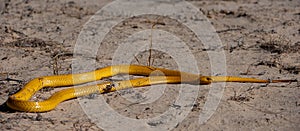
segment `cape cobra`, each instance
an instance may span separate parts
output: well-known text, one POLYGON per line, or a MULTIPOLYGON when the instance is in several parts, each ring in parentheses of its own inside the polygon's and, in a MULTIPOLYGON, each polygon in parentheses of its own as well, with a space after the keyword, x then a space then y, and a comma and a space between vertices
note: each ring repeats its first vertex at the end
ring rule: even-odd
POLYGON ((177 84, 181 83, 194 84, 209 84, 213 82, 240 82, 263 83, 290 82, 293 82, 297 80, 264 80, 252 78, 246 78, 230 76, 205 76, 172 70, 147 66, 135 65, 117 65, 115 66, 110 66, 90 72, 74 74, 47 76, 36 78, 27 83, 19 92, 10 96, 9 97, 6 103, 9 108, 19 111, 30 112, 44 112, 52 110, 60 103, 67 100, 78 97, 86 95, 93 93, 104 93, 111 92, 128 88, 137 87, 147 86, 155 84, 177 84), (30 101, 30 99, 36 92, 44 87, 59 87, 76 85, 94 81, 113 76, 120 74, 125 74, 134 75, 145 76, 145 77, 129 80, 110 82, 105 82, 100 84, 75 88, 75 87, 64 89, 55 93, 49 98, 43 101, 30 101))

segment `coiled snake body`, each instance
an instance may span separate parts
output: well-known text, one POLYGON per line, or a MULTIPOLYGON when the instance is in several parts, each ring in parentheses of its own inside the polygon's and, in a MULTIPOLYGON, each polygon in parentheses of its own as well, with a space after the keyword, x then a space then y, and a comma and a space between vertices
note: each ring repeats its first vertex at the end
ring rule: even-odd
POLYGON ((9 108, 19 111, 32 112, 44 112, 52 110, 60 103, 66 100, 98 92, 101 93, 105 93, 128 88, 137 87, 148 86, 154 84, 176 84, 180 83, 197 84, 209 84, 213 82, 249 82, 256 83, 293 82, 293 80, 272 80, 274 81, 256 79, 252 78, 247 78, 228 76, 205 76, 172 70, 147 66, 135 65, 117 65, 115 66, 110 66, 90 72, 83 73, 77 74, 72 74, 52 76, 48 76, 36 78, 27 83, 20 91, 13 95, 9 97, 6 103, 9 108), (94 85, 75 88, 73 87, 61 90, 53 94, 49 99, 42 101, 37 101, 39 102, 29 100, 36 92, 44 87, 56 87, 69 86, 76 85, 98 80, 120 74, 127 74, 132 75, 147 76, 130 80, 119 81, 113 82, 105 82, 100 84, 94 85))

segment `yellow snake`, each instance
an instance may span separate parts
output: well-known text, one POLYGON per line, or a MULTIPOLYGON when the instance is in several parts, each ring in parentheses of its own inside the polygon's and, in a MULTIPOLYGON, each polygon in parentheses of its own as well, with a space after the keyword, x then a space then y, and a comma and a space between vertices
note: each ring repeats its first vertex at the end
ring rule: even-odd
POLYGON ((13 95, 9 97, 6 103, 9 108, 19 111, 32 112, 44 112, 52 110, 60 103, 69 99, 75 98, 77 97, 99 92, 100 93, 104 93, 111 92, 128 88, 136 87, 147 86, 155 84, 165 84, 163 83, 172 84, 182 83, 195 84, 209 84, 213 82, 241 82, 264 83, 287 82, 294 82, 294 80, 273 80, 273 81, 250 78, 246 78, 229 76, 205 76, 172 70, 147 66, 137 65, 117 65, 115 66, 110 66, 90 72, 75 74, 48 76, 36 78, 27 83, 20 91, 13 95), (98 80, 120 74, 124 74, 145 76, 147 77, 138 78, 130 80, 119 81, 111 82, 105 82, 100 84, 75 88, 75 87, 64 89, 55 93, 49 98, 43 101, 30 101, 30 99, 36 92, 44 87, 56 87, 69 86, 81 84, 98 80))

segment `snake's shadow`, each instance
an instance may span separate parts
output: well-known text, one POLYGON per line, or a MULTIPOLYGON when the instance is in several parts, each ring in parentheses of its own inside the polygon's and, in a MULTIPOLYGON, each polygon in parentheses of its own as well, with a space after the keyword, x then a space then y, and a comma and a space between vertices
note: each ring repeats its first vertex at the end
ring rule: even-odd
POLYGON ((0 112, 7 113, 12 113, 16 112, 16 111, 9 108, 6 104, 6 102, 0 105, 0 112))

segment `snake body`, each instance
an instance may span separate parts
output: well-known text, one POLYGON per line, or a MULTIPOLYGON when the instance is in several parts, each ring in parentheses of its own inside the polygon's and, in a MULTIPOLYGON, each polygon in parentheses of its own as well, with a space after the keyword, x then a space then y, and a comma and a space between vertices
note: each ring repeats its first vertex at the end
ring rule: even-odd
POLYGON ((86 95, 93 93, 104 93, 111 92, 128 88, 137 87, 147 86, 155 84, 175 84, 179 83, 198 84, 209 84, 213 82, 248 82, 259 83, 282 82, 291 82, 291 80, 272 80, 274 81, 256 79, 252 78, 246 78, 230 76, 205 76, 161 68, 157 68, 149 66, 135 65, 116 65, 114 66, 110 66, 93 71, 84 73, 63 75, 47 76, 36 78, 27 83, 19 92, 10 96, 9 97, 6 103, 9 108, 19 111, 30 112, 44 112, 52 110, 60 103, 67 100, 78 97, 86 95), (44 87, 56 87, 69 86, 81 84, 90 82, 117 75, 126 74, 132 75, 147 76, 130 80, 119 81, 113 82, 106 82, 95 85, 80 87, 71 87, 54 93, 51 97, 46 100, 42 101, 30 101, 30 99, 36 92, 44 87))

